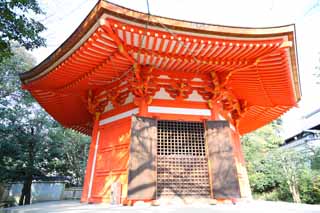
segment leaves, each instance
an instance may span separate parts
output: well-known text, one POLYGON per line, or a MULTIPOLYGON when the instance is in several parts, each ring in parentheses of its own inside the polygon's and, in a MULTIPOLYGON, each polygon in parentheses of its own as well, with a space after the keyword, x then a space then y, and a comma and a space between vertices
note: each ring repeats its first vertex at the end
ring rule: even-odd
POLYGON ((5 0, 0 0, 0 62, 4 59, 9 57, 12 53, 12 42, 14 41, 24 47, 28 50, 43 46, 45 46, 45 39, 38 34, 46 29, 44 25, 37 21, 33 18, 34 14, 43 14, 43 12, 39 6, 36 0, 13 0, 9 1, 5 0))
POLYGON ((280 135, 281 121, 275 121, 259 129, 252 133, 246 135, 241 138, 243 146, 244 154, 246 159, 248 172, 249 174, 249 179, 253 192, 260 193, 272 190, 279 185, 279 180, 280 178, 277 171, 279 169, 273 165, 269 156, 270 151, 277 148, 283 141, 280 135))
POLYGON ((279 147, 283 140, 280 135, 281 125, 281 121, 278 120, 273 122, 258 130, 243 137, 242 138, 243 148, 247 164, 247 168, 249 177, 250 185, 254 194, 265 199, 272 200, 277 200, 313 203, 320 203, 320 191, 317 191, 320 182, 318 177, 320 176, 319 171, 317 171, 319 159, 320 159, 320 150, 311 150, 312 154, 308 153, 296 151, 293 149, 287 149, 279 147))
POLYGON ((26 52, 24 48, 13 48, 14 55, 0 62, 0 114, 1 118, 0 123, 0 182, 11 181, 21 179, 29 174, 33 176, 67 176, 71 185, 81 185, 83 180, 90 138, 73 131, 65 129, 50 117, 38 104, 28 92, 22 90, 19 81, 18 74, 31 68, 34 64, 34 59, 26 52))

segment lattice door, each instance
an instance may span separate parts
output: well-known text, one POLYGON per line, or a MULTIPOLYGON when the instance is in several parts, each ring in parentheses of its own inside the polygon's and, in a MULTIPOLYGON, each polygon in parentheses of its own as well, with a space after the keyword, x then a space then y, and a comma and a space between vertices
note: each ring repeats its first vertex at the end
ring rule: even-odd
POLYGON ((206 153, 204 131, 203 123, 197 122, 188 122, 168 121, 158 120, 157 139, 157 197, 172 196, 177 196, 181 197, 188 196, 210 198, 210 191, 208 169, 208 162, 206 153))

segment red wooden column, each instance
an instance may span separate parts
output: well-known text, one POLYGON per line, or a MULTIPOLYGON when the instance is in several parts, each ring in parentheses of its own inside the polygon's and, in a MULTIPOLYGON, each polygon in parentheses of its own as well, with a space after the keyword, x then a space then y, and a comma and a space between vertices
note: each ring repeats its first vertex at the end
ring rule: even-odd
POLYGON ((238 176, 240 189, 241 198, 245 198, 250 199, 252 198, 247 171, 244 158, 242 149, 241 145, 240 136, 239 132, 236 130, 232 130, 232 136, 234 148, 234 152, 236 165, 237 169, 238 176))
POLYGON ((148 110, 148 104, 145 99, 146 98, 140 98, 136 101, 138 102, 139 112, 139 116, 142 116, 147 117, 148 113, 149 115, 148 110))
POLYGON ((215 104, 213 104, 210 109, 211 111, 211 120, 218 120, 219 119, 218 112, 218 106, 215 104))
POLYGON ((94 123, 93 128, 92 137, 90 147, 87 164, 86 171, 83 188, 81 200, 79 201, 84 202, 89 202, 89 198, 90 200, 92 186, 94 174, 94 164, 97 150, 95 149, 97 149, 96 144, 97 146, 99 127, 99 122, 100 114, 98 111, 96 114, 94 123))

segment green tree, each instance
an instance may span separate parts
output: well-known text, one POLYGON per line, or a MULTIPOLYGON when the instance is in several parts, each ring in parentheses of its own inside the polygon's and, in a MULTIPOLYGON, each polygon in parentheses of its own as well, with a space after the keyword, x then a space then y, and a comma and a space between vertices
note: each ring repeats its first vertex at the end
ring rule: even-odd
POLYGON ((282 175, 280 176, 284 179, 283 180, 287 185, 292 196, 293 201, 297 203, 301 203, 301 200, 299 187, 301 179, 302 173, 308 170, 307 165, 307 160, 306 162, 307 157, 304 153, 296 151, 293 149, 287 149, 281 148, 276 150, 272 152, 273 161, 273 165, 276 165, 277 168, 279 168, 278 173, 282 175))
POLYGON ((319 204, 320 202, 320 175, 319 171, 314 171, 307 168, 300 173, 299 178, 299 189, 301 201, 304 203, 315 204, 319 204))
POLYGON ((89 152, 90 138, 72 130, 63 128, 58 124, 55 128, 51 128, 48 135, 52 142, 50 144, 46 151, 46 155, 52 160, 46 167, 49 171, 53 171, 57 174, 63 175, 68 178, 68 184, 72 186, 82 186, 83 184, 88 153, 89 152))
POLYGON ((1 91, 0 111, 1 119, 0 125, 1 147, 1 169, 6 173, 0 177, 3 179, 5 178, 13 180, 23 176, 24 180, 24 186, 19 204, 29 204, 32 180, 34 175, 41 175, 41 170, 37 163, 43 159, 38 154, 48 139, 46 136, 48 131, 47 127, 52 125, 53 121, 34 101, 30 94, 20 89, 20 85, 18 77, 18 73, 26 71, 34 65, 34 60, 21 48, 13 50, 14 56, 4 59, 0 67, 1 91))
POLYGON ((316 170, 320 172, 320 148, 316 149, 309 149, 311 152, 311 169, 316 170))
POLYGON ((300 203, 301 202, 313 204, 320 203, 320 172, 318 168, 320 156, 320 149, 312 149, 309 147, 305 147, 308 152, 296 151, 293 149, 286 149, 279 146, 283 141, 280 135, 281 127, 281 121, 275 121, 253 132, 242 137, 242 143, 245 156, 247 163, 247 167, 250 185, 255 197, 270 200, 280 200, 300 203))
POLYGON ((43 14, 43 12, 39 6, 38 2, 35 0, 0 0, 0 61, 8 57, 12 54, 11 42, 15 41, 28 50, 42 46, 45 46, 45 39, 40 36, 39 33, 45 30, 44 25, 34 19, 33 17, 38 14, 43 14))
POLYGON ((270 151, 278 148, 283 141, 282 137, 280 136, 281 126, 281 120, 277 120, 253 132, 246 135, 241 138, 245 157, 247 163, 247 167, 249 178, 250 183, 253 193, 259 193, 271 191, 280 185, 280 177, 277 171, 279 169, 272 164, 272 160, 269 156, 270 151))
MULTIPOLYGON (((27 93, 20 89, 21 85, 18 74, 26 71, 32 68, 35 63, 35 59, 22 48, 16 47, 12 50, 14 56, 7 58, 0 62, 0 98, 1 104, 5 106, 10 103, 9 99, 11 100, 15 100, 15 102, 24 96, 27 97, 27 93)), ((14 44, 17 45, 19 44, 14 44)))
POLYGON ((32 180, 36 176, 43 176, 62 175, 70 177, 70 184, 81 184, 81 179, 83 176, 86 160, 89 138, 71 130, 65 130, 46 113, 30 95, 29 93, 21 89, 18 73, 28 70, 34 65, 34 60, 26 52, 23 48, 13 49, 14 55, 3 60, 0 64, 0 93, 1 97, 0 102, 0 114, 1 118, 0 123, 0 181, 4 182, 24 179, 24 181, 20 204, 30 204, 30 198, 32 180))

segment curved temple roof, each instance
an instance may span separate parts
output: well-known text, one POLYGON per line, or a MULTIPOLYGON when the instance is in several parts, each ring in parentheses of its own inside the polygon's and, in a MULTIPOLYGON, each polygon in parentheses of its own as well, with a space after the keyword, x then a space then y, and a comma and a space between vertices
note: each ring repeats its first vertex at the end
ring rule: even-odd
MULTIPOLYGON (((160 73, 164 71, 178 76, 191 75, 203 79, 204 83, 210 81, 209 74, 213 71, 218 74, 220 81, 230 93, 238 99, 246 101, 248 105, 246 111, 239 120, 239 130, 242 134, 253 130, 275 119, 292 107, 300 100, 300 90, 295 41, 295 30, 293 25, 270 28, 249 28, 229 27, 184 21, 154 16, 124 8, 104 1, 100 1, 73 34, 52 54, 40 64, 28 72, 20 75, 23 85, 52 116, 66 127, 73 128, 87 134, 91 132, 92 115, 87 111, 87 102, 88 90, 96 90, 102 87, 109 88, 122 81, 131 70, 134 64, 146 65, 154 67, 155 72, 160 73)), ((192 89, 201 90, 199 86, 192 89)))

